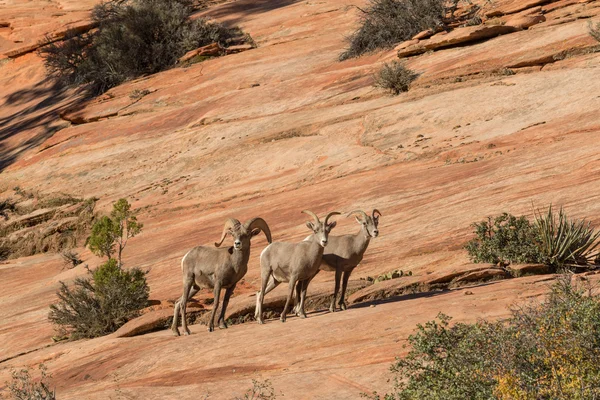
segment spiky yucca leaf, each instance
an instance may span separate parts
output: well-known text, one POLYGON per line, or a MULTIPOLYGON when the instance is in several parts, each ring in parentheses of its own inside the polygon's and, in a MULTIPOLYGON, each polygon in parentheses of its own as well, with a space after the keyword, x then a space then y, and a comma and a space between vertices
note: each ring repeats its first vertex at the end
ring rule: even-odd
POLYGON ((597 260, 600 253, 596 250, 600 244, 600 232, 595 232, 589 221, 581 220, 569 220, 562 207, 560 208, 557 219, 553 211, 552 205, 550 205, 547 212, 543 214, 538 210, 535 214, 536 223, 539 231, 542 242, 542 248, 547 258, 547 263, 555 267, 562 267, 568 265, 584 265, 591 264, 597 260))

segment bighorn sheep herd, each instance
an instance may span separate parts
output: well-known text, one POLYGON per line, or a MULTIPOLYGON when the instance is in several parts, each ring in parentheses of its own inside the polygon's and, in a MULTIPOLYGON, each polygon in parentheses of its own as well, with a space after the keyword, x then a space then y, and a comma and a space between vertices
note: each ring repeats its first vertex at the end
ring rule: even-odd
POLYGON ((214 293, 214 301, 208 328, 211 333, 214 329, 214 321, 219 302, 221 290, 225 291, 218 322, 220 328, 227 328, 225 314, 229 300, 237 284, 247 271, 250 254, 250 239, 263 231, 269 244, 260 254, 261 278, 261 289, 257 295, 255 317, 259 324, 264 324, 262 312, 264 297, 282 282, 287 282, 289 286, 287 298, 280 319, 284 323, 293 297, 295 302, 293 312, 302 318, 306 318, 304 303, 308 286, 310 282, 320 270, 335 271, 335 287, 329 310, 336 311, 335 303, 343 276, 341 296, 338 304, 342 310, 346 309, 344 298, 349 277, 353 270, 361 261, 371 239, 377 237, 380 212, 374 208, 371 216, 360 210, 350 212, 347 216, 354 216, 362 228, 356 235, 330 236, 330 232, 336 225, 335 221, 329 222, 330 218, 340 212, 328 212, 322 221, 312 212, 307 210, 301 211, 312 217, 313 221, 305 223, 312 232, 304 241, 297 243, 272 242, 269 226, 262 218, 252 218, 243 224, 235 219, 227 219, 220 240, 214 244, 216 248, 205 246, 194 247, 182 258, 181 265, 183 276, 183 294, 175 304, 172 330, 174 335, 179 336, 178 322, 181 315, 181 323, 185 336, 190 334, 186 320, 186 304, 202 288, 212 288, 214 293), (232 236, 233 246, 226 248, 220 248, 227 235, 232 236))

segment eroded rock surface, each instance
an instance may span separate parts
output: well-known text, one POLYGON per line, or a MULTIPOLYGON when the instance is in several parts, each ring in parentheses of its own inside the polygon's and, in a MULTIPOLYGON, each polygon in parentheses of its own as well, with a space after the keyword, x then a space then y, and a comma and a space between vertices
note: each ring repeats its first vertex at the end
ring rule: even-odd
MULTIPOLYGON (((34 51, 0 61, 0 159, 2 199, 17 186, 42 193, 61 192, 80 197, 99 197, 98 209, 107 211, 114 200, 126 196, 137 210, 145 232, 128 242, 124 265, 147 269, 152 298, 171 303, 181 295, 181 258, 191 247, 216 241, 226 218, 262 217, 269 223, 275 241, 300 241, 308 234, 302 209, 319 212, 378 208, 382 213, 380 232, 351 278, 358 282, 398 269, 412 274, 359 289, 349 297, 351 309, 331 315, 317 304, 308 319, 270 320, 263 326, 248 322, 209 334, 202 325, 192 325, 192 336, 173 338, 168 330, 126 338, 111 336, 86 341, 53 343, 47 313, 60 282, 88 274, 83 266, 66 270, 57 254, 36 255, 0 263, 0 355, 0 383, 10 379, 10 369, 44 362, 52 373, 61 399, 105 399, 120 394, 133 398, 194 398, 209 392, 214 399, 241 396, 253 379, 267 378, 289 398, 303 392, 310 399, 356 398, 360 392, 388 391, 388 365, 407 350, 403 347, 416 324, 432 319, 442 310, 459 321, 506 317, 510 303, 543 296, 554 276, 532 276, 494 281, 501 271, 470 263, 462 245, 471 237, 471 223, 502 212, 531 215, 531 205, 563 204, 570 215, 600 224, 600 207, 595 190, 600 170, 597 147, 600 114, 597 42, 588 34, 588 21, 600 12, 597 1, 498 2, 482 13, 499 12, 480 26, 461 28, 408 44, 406 48, 437 42, 443 46, 405 58, 406 65, 420 74, 410 92, 392 98, 372 87, 372 74, 386 61, 397 59, 397 51, 385 51, 338 63, 337 58, 346 45, 342 39, 356 27, 357 13, 350 1, 280 2, 267 6, 247 0, 217 4, 200 13, 240 27, 254 38, 258 48, 136 79, 87 102, 74 91, 60 91, 46 77, 42 63, 34 51), (546 19, 527 28, 507 25, 516 14, 527 10, 546 19), (451 283, 468 273, 476 282, 451 283), (461 39, 486 32, 474 42, 461 39), (420 291, 424 283, 435 290, 420 291)), ((93 2, 62 1, 50 3, 13 2, 0 20, 0 53, 37 43, 46 33, 58 32, 70 23, 86 23, 93 2)), ((250 309, 260 281, 258 256, 267 243, 262 236, 254 238, 248 273, 231 303, 231 311, 250 309)), ((333 234, 356 233, 358 224, 341 216, 333 234)), ((333 274, 319 273, 313 287, 332 288, 333 274)), ((81 257, 91 269, 103 261, 79 247, 81 257)), ((275 301, 286 291, 283 284, 272 295, 275 301)), ((201 302, 213 295, 205 290, 197 295, 201 302)))

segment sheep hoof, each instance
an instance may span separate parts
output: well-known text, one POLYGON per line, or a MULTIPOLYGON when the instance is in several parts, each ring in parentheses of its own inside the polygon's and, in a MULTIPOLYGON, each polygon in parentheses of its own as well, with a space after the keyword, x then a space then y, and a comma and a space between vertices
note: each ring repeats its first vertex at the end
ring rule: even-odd
POLYGON ((188 331, 184 332, 185 337, 186 336, 188 336, 192 333, 189 331, 188 331))
POLYGON ((329 311, 333 313, 334 312, 336 312, 336 308, 334 306, 330 306, 329 311))
POLYGON ((173 336, 177 337, 181 335, 180 334, 179 330, 173 330, 172 332, 173 336))
POLYGON ((342 310, 346 310, 347 308, 346 304, 345 303, 341 303, 340 305, 340 309, 342 310))
POLYGON ((213 332, 214 330, 214 326, 209 326, 208 328, 208 332, 213 332))
POLYGON ((301 313, 297 315, 299 316, 298 317, 303 319, 307 318, 307 315, 305 313, 301 313))
POLYGON ((224 323, 222 324, 220 324, 219 327, 221 329, 226 329, 229 327, 224 323))
POLYGON ((257 320, 258 324, 262 324, 260 325, 264 324, 264 321, 262 319, 258 319, 260 320, 257 320))

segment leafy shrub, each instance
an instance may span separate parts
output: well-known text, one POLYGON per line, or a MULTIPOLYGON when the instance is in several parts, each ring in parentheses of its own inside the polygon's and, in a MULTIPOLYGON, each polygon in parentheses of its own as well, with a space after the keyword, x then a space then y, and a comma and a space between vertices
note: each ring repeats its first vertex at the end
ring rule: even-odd
POLYGON ((237 28, 227 28, 220 24, 203 19, 190 20, 189 16, 193 9, 191 0, 141 0, 119 1, 115 0, 99 4, 93 8, 92 19, 97 29, 84 33, 73 31, 68 32, 63 42, 49 43, 40 50, 48 72, 62 82, 71 85, 84 85, 94 93, 101 93, 123 82, 145 74, 152 74, 173 66, 187 51, 215 42, 225 45, 232 39, 241 35, 241 30, 237 28))
POLYGON ((74 285, 70 289, 63 281, 57 294, 59 302, 50 306, 49 320, 56 325, 61 334, 68 335, 73 339, 98 337, 115 331, 126 322, 139 314, 139 310, 147 306, 149 291, 144 272, 138 268, 134 268, 128 271, 123 270, 114 259, 110 259, 91 273, 91 278, 78 278, 74 281, 74 285))
POLYGON ((596 249, 600 244, 600 232, 595 232, 590 223, 583 220, 569 220, 561 206, 557 220, 551 205, 546 214, 540 214, 535 216, 537 226, 541 240, 541 247, 545 257, 545 262, 556 269, 564 267, 568 265, 587 265, 595 263, 600 254, 596 249))
POLYGON ((418 74, 407 68, 404 65, 397 61, 393 61, 390 63, 385 63, 379 71, 375 75, 375 80, 374 85, 377 87, 388 90, 394 94, 397 95, 402 92, 408 91, 412 82, 418 77, 418 74))
POLYGON ((531 263, 544 262, 545 258, 540 247, 541 239, 535 225, 531 224, 524 216, 516 217, 508 213, 504 213, 494 218, 490 217, 479 223, 474 223, 476 237, 467 243, 466 248, 472 261, 476 263, 531 263))
POLYGON ((131 206, 126 199, 121 198, 113 204, 113 208, 110 217, 105 216, 96 221, 92 227, 92 231, 87 243, 91 251, 98 256, 105 256, 110 260, 117 251, 117 260, 120 267, 122 264, 122 253, 129 239, 139 234, 143 228, 143 224, 138 222, 137 218, 131 208, 131 206), (115 245, 118 247, 116 250, 115 245))
MULTIPOLYGON (((600 298, 580 285, 573 285, 569 276, 563 276, 554 285, 546 302, 514 308, 512 316, 507 321, 493 322, 480 321, 473 324, 460 323, 450 326, 450 318, 439 314, 438 319, 417 327, 417 332, 408 338, 412 348, 406 358, 398 360, 390 367, 395 376, 394 392, 383 396, 387 400, 428 399, 432 400, 475 399, 534 399, 579 400, 600 398, 600 298)), ((375 392, 370 398, 381 399, 375 392)))
POLYGON ((60 302, 50 306, 49 320, 57 326, 60 333, 75 339, 84 337, 89 338, 112 333, 129 320, 139 314, 139 310, 147 306, 149 291, 144 272, 137 267, 126 271, 122 269, 122 253, 128 240, 141 232, 143 224, 139 223, 126 199, 119 199, 114 205, 110 217, 106 216, 96 221, 92 227, 92 232, 88 242, 89 247, 95 254, 108 257, 107 261, 92 272, 90 278, 77 278, 70 289, 64 282, 60 282, 61 286, 57 294, 60 302), (118 252, 118 258, 113 258, 114 252, 118 252))
POLYGON ((435 29, 444 24, 443 20, 446 12, 444 0, 370 0, 365 10, 361 10, 360 27, 348 38, 349 46, 340 56, 340 60, 352 58, 379 49, 391 48, 397 43, 408 40, 421 31, 428 29, 435 29))
POLYGON ((13 399, 20 400, 56 400, 55 391, 50 389, 49 384, 45 381, 52 376, 46 373, 46 367, 42 364, 39 365, 40 373, 40 377, 39 381, 33 381, 29 369, 22 369, 18 371, 12 371, 12 381, 6 383, 11 395, 13 399))

